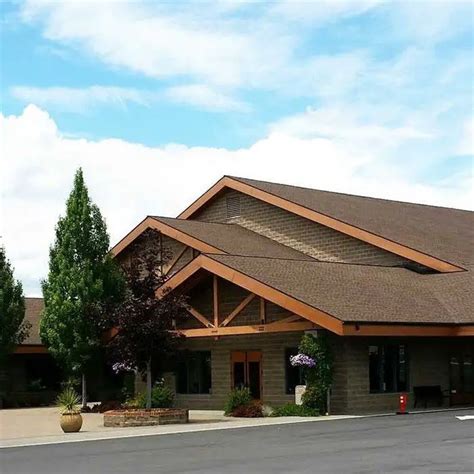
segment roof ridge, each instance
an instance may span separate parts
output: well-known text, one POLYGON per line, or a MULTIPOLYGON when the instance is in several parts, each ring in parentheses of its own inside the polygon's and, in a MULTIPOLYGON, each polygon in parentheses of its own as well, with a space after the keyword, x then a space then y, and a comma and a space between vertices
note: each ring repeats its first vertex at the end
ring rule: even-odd
POLYGON ((377 197, 355 194, 347 193, 339 191, 335 191, 324 189, 312 188, 305 186, 295 185, 278 182, 261 180, 249 178, 227 175, 224 176, 244 183, 248 181, 288 187, 289 188, 296 188, 308 191, 313 191, 318 192, 358 198, 392 203, 413 205, 416 206, 432 208, 443 209, 459 211, 469 213, 473 213, 474 211, 466 209, 462 209, 453 207, 442 206, 434 204, 425 204, 408 201, 404 201, 393 199, 389 199, 377 197))

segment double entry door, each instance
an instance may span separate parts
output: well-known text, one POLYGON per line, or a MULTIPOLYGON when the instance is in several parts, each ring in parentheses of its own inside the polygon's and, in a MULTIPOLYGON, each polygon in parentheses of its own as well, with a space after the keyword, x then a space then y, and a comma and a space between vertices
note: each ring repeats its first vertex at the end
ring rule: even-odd
POLYGON ((231 354, 231 378, 232 388, 239 388, 248 387, 254 399, 260 400, 262 395, 262 353, 259 351, 233 351, 231 354))
POLYGON ((450 401, 451 405, 472 405, 474 401, 474 349, 466 347, 464 348, 459 348, 457 351, 452 353, 450 360, 450 401))

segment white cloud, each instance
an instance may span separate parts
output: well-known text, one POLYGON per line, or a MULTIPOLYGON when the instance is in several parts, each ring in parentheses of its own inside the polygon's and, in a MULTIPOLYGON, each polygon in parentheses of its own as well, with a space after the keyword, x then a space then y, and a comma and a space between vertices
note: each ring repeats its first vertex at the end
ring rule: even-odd
POLYGON ((385 156, 387 151, 393 149, 410 140, 425 140, 432 137, 431 131, 418 129, 408 124, 393 126, 384 125, 382 116, 377 122, 369 121, 361 115, 358 109, 352 109, 346 106, 323 107, 318 109, 309 108, 303 113, 287 117, 278 121, 271 126, 271 130, 303 138, 310 138, 321 137, 336 141, 346 146, 347 148, 374 154, 383 153, 385 156))
POLYGON ((100 2, 27 0, 21 4, 21 19, 40 28, 44 37, 52 44, 88 55, 115 69, 131 71, 158 80, 176 80, 187 84, 168 91, 167 96, 197 106, 219 110, 239 110, 245 105, 235 97, 237 91, 243 94, 251 90, 264 90, 278 93, 280 97, 291 96, 330 101, 356 98, 367 103, 389 103, 395 110, 398 104, 416 107, 418 95, 438 99, 453 90, 452 84, 469 77, 469 71, 454 75, 440 88, 441 77, 454 63, 471 64, 468 50, 463 58, 440 54, 432 47, 442 34, 454 35, 462 33, 470 21, 467 2, 383 2, 375 0, 349 0, 306 2, 284 0, 270 3, 214 3, 188 2, 176 8, 173 3, 135 1, 131 2, 100 2), (351 38, 352 28, 341 26, 341 45, 336 38, 329 41, 337 47, 329 50, 319 29, 330 23, 366 13, 372 29, 374 18, 381 24, 374 35, 384 34, 377 45, 387 45, 386 54, 381 55, 369 38, 367 51, 359 40, 353 48, 343 40, 346 32, 351 38), (429 14, 430 21, 423 20, 429 14))
POLYGON ((184 78, 194 84, 231 89, 266 89, 314 97, 316 86, 322 92, 333 91, 341 84, 356 80, 362 66, 355 54, 342 54, 331 57, 313 51, 303 52, 308 32, 294 25, 293 20, 309 20, 312 31, 327 22, 362 13, 379 4, 374 0, 323 2, 277 2, 269 4, 229 5, 225 2, 215 3, 188 2, 177 9, 159 2, 84 2, 78 1, 46 2, 39 0, 27 0, 22 4, 21 15, 22 20, 40 26, 44 37, 61 45, 91 55, 109 66, 127 69, 155 79, 184 78), (252 14, 234 15, 235 11, 253 7, 252 14))
POLYGON ((177 11, 169 11, 165 4, 149 2, 118 3, 102 2, 48 2, 29 0, 22 5, 22 17, 25 21, 41 23, 45 37, 91 54, 110 66, 117 66, 155 78, 164 78, 180 76, 192 76, 200 83, 231 86, 259 82, 265 77, 269 77, 287 61, 293 43, 290 38, 277 35, 272 25, 267 23, 259 28, 254 27, 259 23, 227 18, 214 11, 211 4, 203 8, 197 4, 184 6, 177 11))
POLYGON ((311 24, 313 26, 316 24, 323 24, 334 21, 359 15, 383 3, 381 0, 320 0, 316 1, 284 0, 276 3, 272 9, 272 13, 283 17, 290 20, 311 24))
POLYGON ((203 84, 192 84, 188 85, 176 86, 168 88, 164 95, 175 102, 188 104, 201 108, 214 111, 231 111, 244 112, 249 110, 249 106, 244 102, 234 99, 230 96, 203 84))
POLYGON ((125 107, 128 102, 143 105, 148 105, 150 97, 149 93, 135 89, 109 86, 96 86, 98 85, 84 88, 54 87, 41 87, 19 86, 12 87, 10 90, 11 95, 17 99, 25 103, 34 103, 40 106, 51 108, 59 108, 62 110, 78 112, 85 112, 96 105, 105 104, 125 107))
POLYGON ((80 113, 91 112, 96 106, 109 105, 126 109, 128 103, 149 107, 158 102, 166 101, 200 107, 209 111, 221 112, 230 110, 242 112, 250 110, 248 105, 215 88, 199 84, 190 84, 192 85, 173 86, 161 91, 155 91, 132 88, 126 88, 110 86, 100 86, 96 85, 82 88, 58 87, 43 87, 17 86, 10 88, 10 94, 15 98, 25 104, 33 103, 39 106, 52 110, 80 113))
POLYGON ((468 0, 419 0, 415 1, 405 1, 399 2, 394 10, 393 21, 395 27, 393 31, 402 37, 417 41, 435 43, 439 41, 446 40, 462 31, 468 31, 472 29, 473 9, 472 1, 468 0))
MULTIPOLYGON (((74 173, 78 166, 83 167, 92 198, 100 207, 107 220, 112 242, 116 242, 147 214, 176 215, 224 174, 238 175, 330 190, 466 208, 472 206, 472 177, 469 172, 444 177, 442 181, 430 184, 419 181, 405 170, 401 171, 391 162, 385 162, 381 155, 370 153, 369 146, 361 150, 340 141, 337 136, 303 138, 292 133, 291 128, 277 127, 265 138, 248 147, 233 151, 222 148, 194 147, 172 144, 161 147, 149 147, 116 139, 95 141, 65 137, 48 114, 36 106, 30 105, 18 116, 0 117, 1 142, 2 212, 0 233, 18 275, 24 282, 27 294, 39 294, 39 281, 47 272, 48 248, 54 238, 54 227, 59 215, 64 212, 64 203, 71 187, 74 173)), ((394 132, 398 139, 412 133, 394 132)))

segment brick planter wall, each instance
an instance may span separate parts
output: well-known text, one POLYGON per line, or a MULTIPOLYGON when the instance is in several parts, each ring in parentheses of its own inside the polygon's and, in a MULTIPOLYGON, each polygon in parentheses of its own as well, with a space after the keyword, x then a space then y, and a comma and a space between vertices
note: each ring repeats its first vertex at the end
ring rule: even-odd
POLYGON ((158 425, 175 424, 183 424, 188 423, 189 419, 188 409, 152 409, 148 410, 140 409, 129 409, 127 410, 112 410, 104 413, 104 427, 111 427, 152 426, 158 425))

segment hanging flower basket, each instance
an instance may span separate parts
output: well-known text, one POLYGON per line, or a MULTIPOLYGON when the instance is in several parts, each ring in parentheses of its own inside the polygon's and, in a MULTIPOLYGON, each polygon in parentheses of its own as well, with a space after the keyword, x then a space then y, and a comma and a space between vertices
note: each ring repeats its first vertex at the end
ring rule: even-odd
POLYGON ((312 358, 304 354, 299 354, 290 357, 290 364, 295 367, 314 368, 316 365, 316 361, 312 358))

